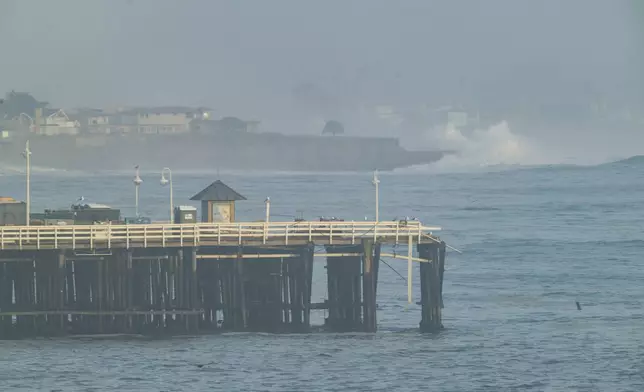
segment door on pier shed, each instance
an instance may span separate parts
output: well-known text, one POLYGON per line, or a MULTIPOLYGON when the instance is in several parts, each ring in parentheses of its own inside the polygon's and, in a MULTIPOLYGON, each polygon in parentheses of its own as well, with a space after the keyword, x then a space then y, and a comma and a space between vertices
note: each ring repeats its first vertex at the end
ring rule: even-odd
POLYGON ((191 198, 191 200, 201 201, 201 208, 202 222, 219 223, 230 223, 235 221, 235 201, 240 200, 246 200, 246 198, 219 180, 211 184, 206 188, 191 198))

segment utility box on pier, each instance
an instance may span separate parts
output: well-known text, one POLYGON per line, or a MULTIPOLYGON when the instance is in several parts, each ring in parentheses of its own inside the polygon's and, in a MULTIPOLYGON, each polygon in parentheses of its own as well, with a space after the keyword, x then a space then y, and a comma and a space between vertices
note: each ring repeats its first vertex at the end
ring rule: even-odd
POLYGON ((174 213, 174 222, 178 224, 193 223, 197 223, 197 208, 190 206, 176 206, 174 213))
POLYGON ((26 225, 26 203, 17 201, 11 198, 4 197, 0 197, 0 226, 13 225, 26 225))
POLYGON ((229 223, 235 221, 235 201, 240 200, 246 200, 246 198, 219 180, 217 180, 190 199, 201 201, 201 208, 202 222, 221 223, 229 223))
POLYGON ((108 206, 99 204, 73 204, 70 209, 65 209, 55 210, 47 209, 40 213, 32 213, 31 217, 33 225, 89 225, 101 223, 118 223, 120 220, 120 210, 112 208, 108 206))
POLYGON ((116 222, 120 220, 120 210, 112 208, 108 206, 99 204, 84 204, 82 205, 73 205, 72 208, 75 218, 75 224, 90 224, 112 222, 116 222))

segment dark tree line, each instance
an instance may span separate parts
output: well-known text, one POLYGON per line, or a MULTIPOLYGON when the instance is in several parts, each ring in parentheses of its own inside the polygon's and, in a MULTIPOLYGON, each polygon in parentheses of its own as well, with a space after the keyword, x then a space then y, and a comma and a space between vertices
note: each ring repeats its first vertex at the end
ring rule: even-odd
POLYGON ((36 109, 46 107, 49 103, 38 101, 28 93, 11 91, 12 92, 7 93, 4 99, 0 99, 0 117, 5 118, 13 118, 19 116, 22 112, 32 116, 36 109))

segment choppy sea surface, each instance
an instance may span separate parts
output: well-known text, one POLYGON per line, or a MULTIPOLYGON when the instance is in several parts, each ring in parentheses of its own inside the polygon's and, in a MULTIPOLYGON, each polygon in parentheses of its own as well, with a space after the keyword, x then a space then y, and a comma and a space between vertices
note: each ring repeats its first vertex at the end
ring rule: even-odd
MULTIPOLYGON (((0 342, 0 391, 103 391, 344 391, 644 391, 644 267, 644 157, 635 158, 597 166, 568 166, 516 167, 447 174, 412 171, 380 174, 380 219, 410 216, 443 228, 441 237, 464 254, 449 251, 444 292, 444 332, 429 336, 418 333, 420 306, 406 304, 406 284, 390 267, 381 266, 378 300, 378 334, 339 334, 317 333, 304 335, 238 334, 157 339, 130 336, 45 339, 0 342)), ((265 196, 270 196, 273 219, 291 220, 297 213, 313 219, 323 215, 359 220, 374 216, 374 192, 369 174, 346 174, 226 173, 173 173, 175 204, 189 204, 190 197, 218 177, 248 198, 236 206, 239 219, 263 219, 265 196)), ((35 171, 32 178, 32 210, 66 207, 78 199, 120 207, 126 215, 133 215, 134 193, 131 173, 103 173, 35 171)), ((159 172, 142 172, 141 213, 160 220, 168 217, 168 188, 159 186, 159 172)), ((0 176, 0 194, 23 199, 24 175, 11 170, 0 176)), ((323 260, 318 261, 315 268, 313 300, 317 302, 326 296, 323 260)), ((405 276, 406 262, 384 259, 393 268, 405 276)), ((415 272, 414 293, 418 299, 418 276, 415 272)), ((321 323, 324 313, 318 313, 313 320, 321 323)))

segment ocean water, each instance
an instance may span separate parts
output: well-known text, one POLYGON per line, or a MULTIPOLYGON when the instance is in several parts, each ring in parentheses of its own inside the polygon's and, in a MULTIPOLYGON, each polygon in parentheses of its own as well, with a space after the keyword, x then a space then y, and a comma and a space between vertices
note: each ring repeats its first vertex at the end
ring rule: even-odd
MULTIPOLYGON (((419 334, 420 306, 406 304, 406 283, 389 267, 382 265, 378 297, 378 334, 340 334, 318 333, 303 335, 237 334, 159 339, 136 337, 83 337, 0 342, 0 390, 88 391, 93 390, 149 391, 342 391, 644 391, 644 267, 644 158, 637 158, 595 166, 498 167, 460 173, 430 173, 416 170, 381 174, 380 219, 409 216, 443 228, 441 238, 464 253, 448 252, 444 292, 444 332, 432 335, 419 334)), ((270 196, 273 219, 291 220, 298 212, 311 219, 323 215, 359 220, 374 218, 374 192, 369 174, 209 173, 178 173, 174 173, 175 204, 190 204, 189 198, 218 177, 249 199, 237 205, 239 219, 263 219, 265 196, 270 196)), ((79 198, 121 207, 127 215, 133 215, 134 193, 131 173, 100 173, 37 171, 33 174, 32 199, 33 210, 67 206, 79 198)), ((142 172, 141 212, 158 220, 168 217, 168 188, 159 186, 160 173, 142 172)), ((0 177, 0 194, 22 198, 25 178, 14 170, 0 177)), ((313 301, 325 296, 323 260, 315 265, 313 301)), ((406 276, 406 262, 385 259, 389 266, 406 276)), ((415 272, 414 295, 418 298, 418 276, 415 272)), ((325 315, 316 313, 313 320, 320 322, 325 315)))

